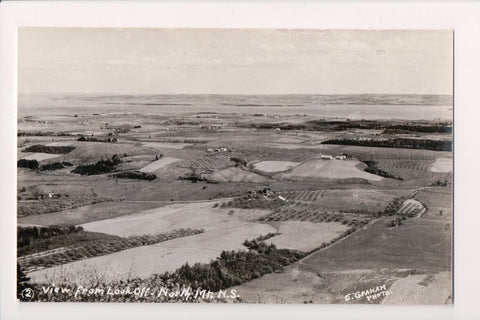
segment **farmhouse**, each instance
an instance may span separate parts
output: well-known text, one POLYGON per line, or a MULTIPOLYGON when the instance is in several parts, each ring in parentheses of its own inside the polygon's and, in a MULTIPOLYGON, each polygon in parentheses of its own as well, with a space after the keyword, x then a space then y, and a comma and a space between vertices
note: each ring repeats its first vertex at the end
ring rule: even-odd
POLYGON ((320 157, 320 159, 327 160, 333 160, 333 156, 331 155, 325 155, 321 154, 320 157))
POLYGON ((337 155, 336 157, 335 155, 335 160, 346 160, 346 156, 344 155, 337 155))

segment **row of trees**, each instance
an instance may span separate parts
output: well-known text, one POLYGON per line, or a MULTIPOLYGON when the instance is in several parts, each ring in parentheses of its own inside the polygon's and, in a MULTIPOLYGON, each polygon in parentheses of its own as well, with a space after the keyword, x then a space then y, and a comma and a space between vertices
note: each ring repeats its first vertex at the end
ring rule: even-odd
POLYGON ((296 250, 278 249, 272 244, 268 245, 262 241, 253 240, 249 241, 247 240, 243 243, 248 249, 248 251, 241 250, 235 251, 223 251, 217 259, 207 264, 203 264, 197 263, 191 266, 187 263, 173 273, 165 273, 159 276, 165 281, 172 281, 179 284, 183 284, 194 288, 202 288, 213 291, 222 290, 254 279, 262 276, 268 273, 281 271, 283 267, 297 261, 305 256, 305 253, 296 250))
POLYGON ((387 139, 383 140, 367 139, 360 140, 354 139, 333 139, 321 142, 324 144, 349 145, 362 146, 375 147, 398 148, 417 149, 421 149, 439 151, 452 151, 452 141, 420 139, 394 138, 396 139, 387 139))
POLYGON ((40 153, 59 154, 66 154, 74 150, 77 147, 69 146, 52 146, 38 145, 34 145, 24 149, 25 152, 36 152, 40 153))
POLYGON ((156 179, 158 177, 154 174, 136 171, 126 171, 120 173, 112 174, 111 177, 118 178, 138 179, 151 181, 156 179))
POLYGON ((80 226, 77 227, 73 225, 68 226, 57 226, 35 227, 37 226, 29 227, 17 227, 17 248, 20 248, 29 245, 33 240, 44 239, 66 234, 75 233, 83 231, 83 228, 80 226))
POLYGON ((72 172, 83 175, 96 175, 110 172, 114 170, 116 165, 122 162, 121 161, 118 155, 114 154, 111 159, 104 160, 102 159, 98 161, 94 164, 82 165, 76 167, 72 172))
POLYGON ((403 178, 395 176, 387 172, 382 170, 377 167, 377 162, 372 160, 363 160, 361 161, 367 165, 367 168, 363 171, 377 175, 388 178, 396 179, 401 181, 405 180, 403 178))

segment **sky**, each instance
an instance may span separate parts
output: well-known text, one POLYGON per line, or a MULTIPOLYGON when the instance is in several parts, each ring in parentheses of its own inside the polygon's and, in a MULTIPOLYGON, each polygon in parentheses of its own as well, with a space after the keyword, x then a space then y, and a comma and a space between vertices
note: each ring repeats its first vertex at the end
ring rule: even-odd
POLYGON ((257 29, 127 29, 95 28, 55 28, 23 27, 18 29, 18 90, 20 94, 41 93, 80 93, 145 94, 356 94, 367 93, 390 94, 453 94, 453 31, 415 31, 317 30, 257 29))

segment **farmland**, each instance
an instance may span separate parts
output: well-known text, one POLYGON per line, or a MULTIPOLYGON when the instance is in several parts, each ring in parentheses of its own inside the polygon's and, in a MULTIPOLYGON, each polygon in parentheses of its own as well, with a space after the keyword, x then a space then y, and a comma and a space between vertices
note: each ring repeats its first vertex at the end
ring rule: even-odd
MULTIPOLYGON (((159 278, 173 286, 175 281, 191 286, 210 285, 216 290, 233 287, 240 292, 241 302, 389 303, 402 304, 412 302, 442 304, 451 296, 452 153, 447 147, 451 141, 451 123, 449 119, 438 120, 401 118, 396 120, 376 119, 350 121, 320 116, 309 108, 291 106, 285 109, 271 106, 230 105, 239 97, 230 97, 212 109, 207 102, 216 97, 198 97, 207 101, 199 107, 190 102, 172 111, 162 104, 112 109, 119 99, 132 102, 130 97, 104 97, 77 103, 97 103, 92 110, 86 107, 62 108, 21 114, 18 120, 17 221, 20 235, 29 228, 37 228, 31 241, 19 236, 18 263, 36 286, 48 282, 77 284, 88 283, 97 278, 107 284, 135 280, 154 283, 159 278), (345 302, 345 295, 383 285, 397 293, 369 301, 366 297, 345 302), (350 143, 373 138, 406 142, 388 146, 365 143, 350 143), (420 297, 428 292, 436 292, 429 301, 420 297), (348 143, 330 144, 333 140, 348 143)), ((154 100, 174 98, 149 97, 154 100)))

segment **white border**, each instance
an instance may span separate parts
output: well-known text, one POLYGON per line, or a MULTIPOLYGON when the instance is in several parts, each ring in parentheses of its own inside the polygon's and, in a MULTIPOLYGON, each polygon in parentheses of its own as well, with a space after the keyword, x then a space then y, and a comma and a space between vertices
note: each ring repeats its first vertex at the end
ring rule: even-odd
POLYGON ((358 1, 333 3, 309 2, 299 3, 283 2, 271 3, 235 2, 231 3, 167 2, 42 2, 1 2, 0 7, 0 106, 2 125, 0 131, 1 146, 0 161, 2 182, 0 186, 1 212, 0 232, 2 251, 0 300, 1 298, 1 319, 78 319, 87 318, 144 319, 170 317, 176 319, 190 318, 277 319, 299 318, 350 319, 468 319, 480 318, 480 312, 477 307, 480 266, 479 243, 480 209, 477 201, 478 193, 480 148, 477 142, 480 100, 480 4, 473 2, 417 2, 387 3, 358 1), (360 29, 455 29, 455 253, 455 278, 454 307, 443 306, 395 307, 388 306, 270 305, 227 305, 97 304, 18 304, 15 299, 15 250, 16 120, 16 30, 18 26, 145 27, 264 28, 360 29))

